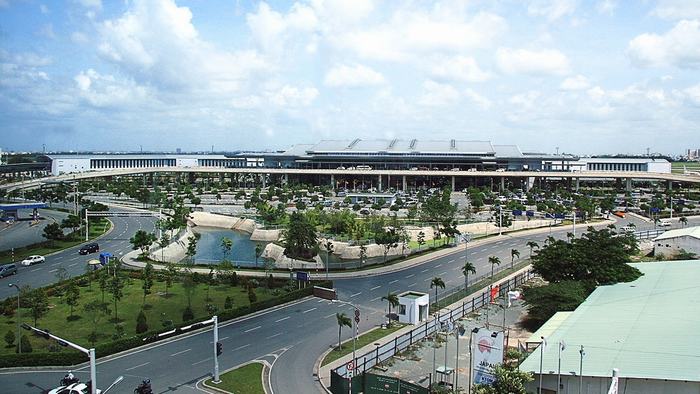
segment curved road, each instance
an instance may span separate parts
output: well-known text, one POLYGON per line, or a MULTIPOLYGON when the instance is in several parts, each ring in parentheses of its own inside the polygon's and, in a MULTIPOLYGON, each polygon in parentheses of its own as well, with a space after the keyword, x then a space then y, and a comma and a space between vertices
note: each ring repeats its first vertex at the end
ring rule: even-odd
MULTIPOLYGON (((276 394, 314 393, 320 391, 312 374, 313 364, 319 355, 337 340, 337 325, 334 317, 336 312, 345 312, 350 315, 350 307, 308 297, 292 304, 272 309, 261 314, 228 322, 220 326, 220 339, 225 349, 220 359, 221 371, 254 359, 264 359, 275 362, 271 375, 271 382, 276 394)), ((130 393, 140 380, 147 377, 151 379, 156 392, 194 393, 196 382, 209 375, 212 369, 212 338, 211 329, 161 343, 135 352, 98 361, 98 383, 103 388, 121 374, 126 379, 111 392, 115 393, 130 393)), ((435 276, 442 276, 448 288, 463 284, 463 277, 460 270, 464 260, 464 247, 459 247, 447 255, 401 271, 365 278, 336 280, 335 285, 340 299, 349 300, 359 305, 362 315, 360 330, 365 331, 385 320, 386 304, 379 299, 388 292, 408 290, 429 291, 429 280, 435 276)), ((488 256, 495 255, 503 260, 502 269, 509 265, 511 248, 519 249, 524 258, 530 250, 524 244, 530 240, 541 242, 550 234, 525 235, 516 233, 469 249, 469 259, 478 268, 474 280, 490 275, 490 267, 487 262, 488 256)), ((35 370, 23 372, 0 372, 0 385, 13 393, 40 393, 43 389, 52 388, 65 371, 35 370)), ((564 237, 571 227, 553 230, 552 235, 558 238, 564 237)), ((89 368, 83 368, 76 373, 83 380, 88 380, 89 368)), ((631 219, 641 229, 649 226, 636 219, 631 219)), ((351 335, 350 329, 344 329, 343 339, 351 335)), ((630 219, 619 220, 618 226, 626 224, 630 219)))

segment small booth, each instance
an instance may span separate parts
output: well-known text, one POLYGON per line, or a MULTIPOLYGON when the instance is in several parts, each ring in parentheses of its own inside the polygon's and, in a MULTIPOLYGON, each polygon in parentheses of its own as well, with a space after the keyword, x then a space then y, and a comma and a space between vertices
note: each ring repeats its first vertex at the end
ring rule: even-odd
POLYGON ((418 324, 427 320, 429 313, 429 295, 426 293, 412 291, 408 291, 398 295, 399 306, 398 309, 398 319, 400 323, 418 324))

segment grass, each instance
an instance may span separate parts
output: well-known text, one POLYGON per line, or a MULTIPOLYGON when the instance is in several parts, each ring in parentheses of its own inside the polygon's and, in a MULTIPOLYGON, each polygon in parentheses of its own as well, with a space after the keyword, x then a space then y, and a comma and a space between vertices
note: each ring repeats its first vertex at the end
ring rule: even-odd
MULTIPOLYGON (((95 280, 90 287, 80 287, 80 305, 74 309, 74 316, 70 318, 70 307, 59 297, 49 297, 49 311, 46 316, 38 319, 37 325, 85 347, 92 347, 88 338, 93 329, 93 317, 83 310, 83 306, 94 300, 101 301, 102 297, 98 284, 95 280)), ((170 319, 176 324, 182 322, 182 313, 188 303, 181 283, 174 283, 165 297, 165 283, 155 280, 151 292, 146 298, 146 305, 144 309, 149 329, 158 329, 164 327, 163 322, 170 319)), ((225 297, 230 296, 233 301, 233 308, 250 305, 247 293, 243 287, 232 287, 228 285, 212 285, 209 292, 210 301, 205 301, 207 284, 198 284, 192 298, 192 308, 196 320, 210 315, 206 308, 207 303, 224 310, 225 297)), ((125 335, 135 335, 136 317, 142 308, 143 300, 142 279, 129 279, 123 290, 124 296, 117 304, 118 317, 123 326, 125 335)), ((96 325, 96 344, 113 341, 112 336, 115 332, 114 313, 114 304, 110 293, 106 290, 104 300, 110 314, 101 314, 96 325)), ((2 315, 0 319, 0 335, 4 336, 7 331, 16 329, 15 315, 10 317, 2 315)), ((49 351, 49 347, 52 342, 33 336, 29 336, 34 352, 49 351)), ((261 287, 256 289, 257 301, 262 301, 276 297, 274 291, 261 287)), ((29 308, 22 308, 22 322, 33 324, 29 308)), ((0 346, 0 354, 12 353, 14 349, 0 346)))
MULTIPOLYGON (((19 248, 14 248, 14 261, 18 262, 31 255, 45 255, 76 246, 85 242, 84 238, 79 232, 67 235, 67 239, 54 241, 46 241, 29 245, 19 248)), ((111 228, 112 224, 108 219, 101 219, 95 223, 91 223, 89 230, 89 239, 94 239, 104 234, 111 228)), ((12 252, 8 250, 0 252, 0 264, 13 262, 12 252)))
POLYGON ((677 173, 682 173, 684 168, 684 166, 687 170, 692 171, 696 171, 700 170, 700 162, 673 162, 672 165, 672 172, 677 173))
POLYGON ((220 375, 221 382, 217 384, 208 379, 205 384, 227 392, 235 394, 265 394, 262 383, 262 375, 263 365, 259 363, 255 362, 237 368, 220 375))
MULTIPOLYGON (((430 307, 430 313, 435 312, 442 308, 450 305, 461 300, 473 292, 499 280, 523 268, 531 263, 529 258, 514 265, 513 270, 509 267, 494 274, 493 281, 491 279, 490 275, 470 285, 465 293, 464 290, 456 292, 444 298, 439 299, 437 303, 432 303, 430 307)), ((510 265, 509 261, 502 263, 510 265)), ((433 296, 434 292, 430 294, 433 296)))
MULTIPOLYGON (((394 322, 389 328, 378 328, 361 335, 356 339, 356 349, 360 349, 364 346, 374 343, 382 338, 399 330, 405 326, 405 325, 394 322)), ((342 344, 340 350, 336 345, 331 352, 329 352, 323 360, 321 365, 324 366, 348 354, 352 353, 352 339, 342 344)))

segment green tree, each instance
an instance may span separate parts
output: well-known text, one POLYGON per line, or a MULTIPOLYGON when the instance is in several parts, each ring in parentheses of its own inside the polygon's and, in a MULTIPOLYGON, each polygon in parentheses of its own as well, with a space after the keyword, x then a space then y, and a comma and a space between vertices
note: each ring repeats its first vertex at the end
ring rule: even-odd
POLYGON ((520 252, 516 249, 511 249, 511 269, 515 268, 514 267, 514 259, 520 257, 520 252))
POLYGON ((146 316, 143 310, 140 310, 139 314, 137 315, 136 324, 136 334, 140 334, 148 331, 148 326, 146 316))
POLYGON ((679 218, 679 224, 680 222, 683 226, 684 228, 687 225, 688 221, 688 219, 684 216, 679 218))
POLYGON ((110 278, 109 283, 109 291, 112 297, 114 306, 114 322, 117 323, 118 321, 118 303, 123 297, 123 289, 125 285, 122 279, 120 274, 115 272, 115 274, 110 278))
MULTIPOLYGON (((21 345, 22 353, 32 353, 33 351, 32 345, 30 341, 28 336, 26 334, 21 336, 20 341, 21 345)), ((16 351, 17 353, 19 349, 17 346, 16 351)))
POLYGON ((229 296, 227 296, 225 300, 224 307, 225 310, 229 310, 233 308, 233 299, 229 296))
POLYGON ((188 242, 186 252, 186 256, 187 256, 190 263, 194 263, 194 258, 197 252, 197 244, 199 239, 199 235, 200 234, 196 233, 193 235, 188 237, 187 240, 188 242))
POLYGON ((420 231, 417 235, 417 242, 419 246, 419 252, 421 249, 422 245, 424 245, 426 243, 425 238, 425 233, 422 231, 420 231))
POLYGON ((49 301, 46 293, 44 288, 38 288, 33 291, 31 295, 30 302, 30 314, 34 321, 34 326, 37 326, 37 321, 43 317, 48 313, 49 309, 49 301))
POLYGON ((461 270, 465 278, 465 290, 468 295, 468 293, 469 274, 474 274, 476 273, 476 269, 474 265, 470 262, 466 261, 465 262, 461 270))
POLYGON ((258 243, 256 243, 255 250, 255 268, 259 267, 258 266, 258 260, 262 253, 263 249, 262 245, 258 243))
POLYGON ((361 267, 364 263, 367 257, 367 249, 363 242, 362 244, 361 242, 359 249, 360 265, 361 267))
POLYGON ((388 253, 391 249, 397 247, 400 240, 400 236, 394 228, 389 228, 385 229, 382 229, 376 234, 374 239, 376 244, 383 246, 383 262, 386 262, 388 253))
POLYGON ((170 238, 168 235, 167 231, 163 231, 161 237, 158 241, 158 245, 161 249, 161 262, 165 262, 164 257, 164 251, 166 247, 170 244, 170 238))
POLYGON ((88 316, 92 325, 92 332, 88 335, 88 339, 93 345, 97 342, 98 336, 97 329, 99 322, 103 316, 108 314, 107 308, 103 301, 93 300, 83 306, 83 309, 88 316))
POLYGON ((14 330, 10 329, 8 329, 4 338, 7 344, 8 349, 9 348, 12 348, 15 344, 16 337, 15 334, 14 330))
POLYGON ((341 340, 342 328, 345 326, 352 328, 352 323, 350 318, 344 313, 336 313, 336 317, 338 326, 339 326, 338 337, 338 345, 337 350, 339 351, 342 349, 341 344, 341 340))
POLYGON ((44 227, 43 231, 42 236, 48 240, 52 246, 55 242, 55 241, 59 240, 63 238, 63 232, 61 229, 59 224, 54 222, 55 223, 51 223, 44 227))
POLYGON ((399 301, 398 296, 397 294, 393 292, 389 292, 387 295, 382 297, 381 300, 386 301, 387 301, 388 305, 388 322, 387 326, 391 325, 391 309, 399 306, 399 301))
POLYGON ((191 302, 196 289, 197 285, 194 278, 194 273, 190 269, 186 269, 182 278, 182 286, 186 296, 188 304, 188 308, 192 309, 191 308, 191 302))
POLYGON ((224 257, 224 260, 228 260, 228 256, 231 251, 233 245, 233 241, 230 238, 226 237, 222 237, 221 239, 220 246, 222 250, 222 253, 224 257))
POLYGON ((139 230, 130 238, 130 242, 132 245, 133 250, 141 249, 141 255, 144 256, 147 254, 149 248, 157 239, 155 234, 147 232, 143 230, 139 230))
POLYGON ((447 235, 453 231, 457 231, 452 227, 457 211, 457 204, 451 204, 450 199, 452 190, 448 187, 446 187, 439 193, 435 193, 429 197, 421 206, 422 209, 421 213, 423 220, 437 223, 438 227, 438 233, 442 233, 447 235))
POLYGON ((80 293, 79 287, 74 279, 68 285, 65 292, 64 296, 66 304, 70 306, 70 318, 74 317, 73 316, 74 308, 79 305, 80 293))
POLYGON ((293 259, 301 259, 310 260, 317 252, 318 246, 316 230, 309 220, 307 216, 299 212, 294 212, 290 215, 287 227, 283 232, 284 241, 283 242, 285 248, 284 255, 293 259))
POLYGON ((172 263, 168 263, 165 270, 163 272, 164 279, 165 285, 165 295, 167 298, 169 288, 172 286, 173 282, 177 277, 179 272, 178 268, 172 263))
POLYGON ((488 259, 489 264, 491 264, 491 280, 493 283, 494 271, 495 266, 499 266, 501 263, 501 259, 496 256, 490 256, 488 259))
POLYGON ((192 197, 190 200, 191 204, 193 204, 195 208, 200 204, 201 204, 201 198, 199 197, 192 197))
POLYGON ((79 228, 81 224, 81 220, 78 216, 70 214, 70 215, 61 221, 61 228, 71 228, 74 233, 78 227, 79 228))
POLYGON ((494 383, 490 385, 480 384, 475 384, 473 392, 475 394, 528 394, 525 386, 527 383, 533 381, 533 377, 531 373, 523 371, 507 366, 497 365, 494 369, 496 379, 494 383))
POLYGON ((523 297, 526 301, 528 309, 528 325, 532 325, 532 328, 539 327, 550 318, 558 311, 572 311, 586 299, 591 290, 583 282, 567 280, 537 287, 525 287, 523 297))
POLYGON ((257 302, 257 296, 255 291, 253 287, 252 286, 248 288, 248 297, 250 304, 257 302))
POLYGON ((539 246, 537 242, 533 241, 528 241, 526 244, 527 247, 529 247, 530 253, 530 258, 532 258, 533 247, 539 249, 539 246))
POLYGON ((433 277, 430 283, 430 289, 435 288, 435 301, 437 304, 438 298, 438 288, 442 288, 443 289, 445 288, 445 284, 442 278, 438 277, 433 277))
POLYGON ((154 273, 153 265, 148 261, 142 272, 142 279, 143 301, 142 305, 145 305, 146 296, 151 293, 151 289, 153 285, 154 273))
POLYGON ((101 301, 104 305, 105 301, 105 293, 108 288, 109 284, 109 279, 110 277, 108 268, 103 268, 98 271, 98 283, 101 293, 102 298, 101 301))

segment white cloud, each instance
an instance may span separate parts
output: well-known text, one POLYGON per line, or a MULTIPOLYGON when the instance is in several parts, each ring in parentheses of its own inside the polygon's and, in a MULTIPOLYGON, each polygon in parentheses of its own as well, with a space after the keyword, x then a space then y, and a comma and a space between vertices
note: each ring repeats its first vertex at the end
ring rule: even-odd
POLYGON ((663 34, 647 33, 639 35, 629 42, 628 53, 634 64, 644 67, 652 67, 675 66, 681 68, 700 68, 700 20, 681 20, 670 30, 663 34))
POLYGON ((295 3, 289 13, 283 14, 273 10, 267 3, 263 2, 259 4, 257 12, 246 15, 246 20, 255 41, 262 50, 270 52, 280 51, 284 46, 285 42, 291 38, 295 33, 302 32, 312 32, 318 27, 319 21, 315 12, 311 7, 299 3, 295 3))
POLYGON ((459 101, 461 96, 458 90, 449 84, 440 83, 430 80, 423 82, 424 94, 419 98, 418 103, 423 106, 434 107, 440 107, 452 105, 459 101))
POLYGON ((382 74, 366 66, 359 64, 354 65, 354 66, 342 65, 335 66, 326 73, 324 81, 325 85, 332 87, 355 87, 374 86, 382 84, 386 81, 385 80, 382 74))
POLYGON ((1 49, 0 50, 0 60, 4 63, 12 63, 16 64, 20 66, 32 67, 32 68, 48 66, 48 65, 52 64, 52 59, 47 56, 43 56, 33 52, 10 53, 1 49))
POLYGON ((50 11, 48 7, 44 4, 40 4, 39 8, 41 13, 47 15, 45 14, 49 14, 50 11))
POLYGON ((192 21, 192 14, 188 7, 179 7, 171 0, 150 0, 136 3, 119 18, 105 21, 100 27, 101 37, 99 52, 103 58, 119 66, 136 80, 156 84, 161 88, 176 90, 192 90, 222 93, 239 91, 242 84, 255 82, 252 78, 255 73, 267 70, 268 66, 262 58, 254 51, 231 52, 220 50, 213 45, 201 39, 192 21))
POLYGON ((590 85, 589 81, 585 76, 581 75, 577 75, 575 76, 566 78, 560 85, 560 89, 565 90, 583 90, 587 89, 590 85))
POLYGON ((89 8, 95 9, 99 10, 102 9, 102 1, 100 0, 74 0, 78 3, 84 7, 89 8))
POLYGON ((616 0, 602 0, 597 3, 596 8, 597 11, 602 14, 609 15, 613 15, 615 10, 616 9, 618 4, 616 0))
POLYGON ((578 1, 576 0, 532 0, 528 6, 528 14, 532 16, 542 16, 547 18, 550 22, 569 15, 573 15, 576 10, 578 1))
POLYGON ((281 107, 304 107, 308 106, 318 97, 319 93, 316 88, 310 87, 299 88, 287 85, 286 85, 270 96, 270 100, 272 103, 281 107))
POLYGON ((89 40, 87 36, 84 33, 76 31, 76 32, 71 33, 71 41, 74 43, 79 44, 83 44, 88 42, 89 40))
POLYGON ((149 97, 149 93, 147 89, 141 86, 136 85, 133 81, 127 80, 117 80, 113 75, 102 75, 90 68, 86 71, 82 71, 73 78, 78 89, 80 97, 93 107, 110 107, 117 106, 121 107, 128 106, 138 106, 143 104, 149 97))
POLYGON ((439 57, 433 60, 430 70, 431 75, 438 79, 442 79, 467 82, 482 82, 487 80, 491 77, 490 73, 483 71, 479 66, 473 57, 459 55, 450 57, 446 56, 439 57))
POLYGON ((652 10, 651 14, 660 18, 670 20, 695 19, 700 18, 700 5, 694 0, 657 0, 657 6, 652 10))
POLYGON ((700 83, 693 86, 687 88, 682 91, 683 95, 695 105, 700 107, 700 83))
POLYGON ((496 58, 497 64, 501 71, 508 74, 547 75, 567 75, 570 71, 570 67, 568 58, 558 50, 552 49, 533 50, 519 49, 499 48, 496 54, 496 58))
POLYGON ((53 24, 49 23, 40 27, 40 28, 37 32, 37 34, 46 38, 51 39, 55 39, 56 35, 53 29, 53 24))
POLYGON ((475 104, 480 108, 486 110, 491 108, 492 104, 491 100, 481 95, 475 91, 471 89, 466 89, 464 92, 464 96, 469 100, 475 104))

